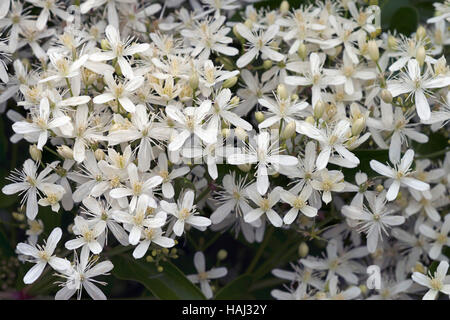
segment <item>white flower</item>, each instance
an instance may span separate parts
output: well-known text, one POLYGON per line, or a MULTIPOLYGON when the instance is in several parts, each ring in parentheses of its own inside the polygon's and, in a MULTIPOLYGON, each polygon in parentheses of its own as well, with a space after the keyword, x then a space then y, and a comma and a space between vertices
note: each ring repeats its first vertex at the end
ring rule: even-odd
POLYGON ((102 61, 116 59, 124 76, 130 79, 134 78, 133 70, 129 62, 125 57, 127 56, 131 56, 137 53, 142 53, 150 48, 149 44, 144 43, 142 44, 130 44, 133 40, 132 38, 128 38, 124 43, 120 38, 120 35, 117 29, 113 25, 108 25, 105 30, 105 33, 111 49, 110 51, 100 52, 94 53, 89 56, 89 59, 93 61, 102 61))
POLYGON ((306 121, 298 122, 296 131, 320 142, 321 150, 316 160, 316 165, 318 170, 324 169, 327 165, 334 150, 335 151, 351 164, 349 166, 357 166, 360 162, 358 158, 351 152, 347 148, 345 144, 349 140, 348 134, 350 130, 350 121, 343 119, 338 122, 332 130, 327 128, 324 130, 320 130, 306 121))
POLYGON ((238 49, 228 46, 232 42, 232 38, 226 36, 229 32, 231 28, 227 27, 223 28, 222 26, 226 20, 226 16, 216 16, 210 20, 206 19, 197 23, 193 30, 187 29, 182 30, 181 33, 185 38, 190 39, 191 43, 194 47, 191 54, 193 57, 199 56, 199 60, 204 60, 210 57, 211 52, 214 52, 228 56, 233 56, 239 53, 238 49))
POLYGON ((405 220, 404 216, 391 215, 397 211, 396 207, 386 205, 385 197, 386 193, 384 192, 377 196, 372 194, 367 196, 370 209, 351 206, 344 206, 342 209, 342 213, 349 218, 359 221, 359 230, 367 234, 367 248, 370 253, 374 253, 382 237, 382 233, 388 234, 387 229, 393 226, 397 226, 403 224, 405 220))
POLYGON ((177 203, 169 203, 164 200, 161 201, 161 208, 166 212, 172 215, 176 218, 175 224, 173 226, 173 231, 177 236, 181 236, 184 232, 186 224, 191 225, 198 228, 203 228, 211 225, 211 220, 208 218, 202 216, 198 216, 198 213, 194 204, 194 192, 191 190, 186 191, 183 197, 180 197, 182 200, 177 203))
POLYGON ((82 289, 84 288, 92 299, 97 300, 106 300, 106 297, 103 293, 93 282, 103 285, 106 285, 106 283, 91 279, 100 275, 107 275, 109 271, 113 269, 113 264, 109 261, 103 261, 97 264, 98 258, 89 258, 89 251, 83 251, 82 249, 80 260, 75 256, 74 266, 58 275, 66 279, 66 281, 60 284, 63 288, 58 291, 55 296, 55 300, 69 300, 78 290, 78 300, 82 299, 81 298, 82 289))
POLYGON ((425 300, 435 300, 440 292, 450 296, 450 284, 446 278, 446 276, 449 266, 448 262, 444 261, 441 261, 438 266, 434 275, 429 274, 429 276, 427 276, 422 273, 418 272, 414 272, 412 276, 412 280, 423 286, 427 287, 429 289, 422 299, 425 300))
POLYGON ((169 199, 174 196, 175 192, 172 181, 177 178, 188 174, 190 170, 189 167, 185 166, 177 168, 173 168, 169 171, 168 161, 166 153, 161 152, 158 157, 158 163, 157 167, 153 168, 152 171, 158 175, 163 179, 161 188, 164 198, 169 199))
POLYGON ((147 228, 146 226, 143 230, 144 239, 138 244, 133 252, 133 257, 138 259, 143 257, 147 251, 151 243, 154 243, 164 248, 169 248, 174 246, 175 242, 173 239, 163 236, 163 232, 161 228, 147 228))
POLYGON ((24 243, 20 243, 17 245, 17 249, 20 253, 31 257, 30 262, 37 263, 28 271, 23 280, 25 284, 30 284, 36 281, 37 279, 42 273, 47 263, 54 269, 58 271, 62 271, 66 270, 70 268, 70 262, 65 259, 59 258, 54 255, 53 254, 60 239, 62 235, 62 230, 59 228, 54 228, 50 234, 44 246, 42 247, 38 245, 34 246, 24 243))
POLYGON ((326 168, 318 172, 317 178, 311 181, 311 185, 315 190, 322 191, 322 199, 325 204, 331 203, 332 197, 331 192, 341 192, 345 189, 344 176, 341 171, 334 170, 328 171, 326 168))
POLYGON ((421 75, 421 69, 417 60, 415 59, 408 60, 407 73, 402 72, 398 81, 388 83, 388 89, 392 94, 393 97, 406 93, 410 96, 414 95, 414 100, 418 116, 419 116, 422 121, 429 120, 431 116, 431 113, 429 104, 425 94, 429 92, 429 89, 442 88, 450 85, 450 76, 440 76, 434 77, 429 75, 429 70, 423 75, 421 75))
POLYGON ((152 208, 150 201, 151 198, 146 195, 141 195, 138 200, 136 207, 132 211, 130 208, 130 212, 116 211, 113 212, 113 218, 117 221, 124 224, 125 229, 129 232, 129 236, 128 240, 130 244, 135 245, 139 242, 144 231, 144 228, 159 228, 163 226, 166 222, 167 214, 162 211, 158 212, 154 217, 148 216, 148 207, 152 208))
POLYGON ((119 242, 121 245, 125 246, 129 244, 128 239, 128 235, 119 223, 116 222, 113 217, 113 209, 107 206, 107 203, 97 200, 92 197, 88 197, 82 200, 82 204, 88 209, 84 212, 89 218, 89 224, 96 225, 100 221, 106 221, 106 226, 103 233, 98 237, 100 244, 107 244, 108 229, 110 230, 114 236, 119 242))
POLYGON ((390 201, 394 200, 397 196, 401 185, 404 185, 416 190, 421 191, 425 191, 430 189, 430 185, 414 178, 410 177, 411 173, 410 168, 414 158, 414 152, 412 149, 408 149, 402 158, 399 164, 396 163, 394 168, 384 165, 376 160, 370 160, 370 167, 375 171, 380 174, 389 178, 392 182, 390 186, 386 195, 386 199, 390 201))
POLYGON ((94 226, 90 226, 87 220, 80 216, 76 216, 74 219, 74 224, 73 231, 76 236, 78 236, 76 239, 70 240, 65 243, 65 247, 70 250, 74 250, 82 246, 82 252, 87 251, 91 251, 95 254, 99 254, 103 249, 97 239, 104 231, 106 227, 106 222, 102 220, 97 222, 94 226))
POLYGON ((205 269, 205 255, 199 251, 194 254, 194 265, 198 273, 199 274, 187 275, 188 279, 194 283, 199 283, 202 291, 207 299, 213 298, 212 290, 209 284, 209 279, 215 279, 223 277, 227 275, 227 268, 223 267, 213 268, 207 271, 205 269))
POLYGON ((25 193, 22 199, 22 203, 27 202, 26 209, 26 215, 30 220, 34 220, 38 212, 38 203, 37 198, 38 190, 43 191, 43 186, 48 182, 52 182, 51 177, 47 177, 53 169, 54 163, 46 168, 37 175, 37 166, 30 158, 24 162, 22 171, 15 169, 7 179, 14 183, 6 185, 2 189, 2 193, 9 195, 20 192, 21 194, 25 193))
POLYGON ((309 66, 309 70, 297 70, 305 76, 288 76, 285 80, 286 84, 294 86, 311 86, 312 94, 312 105, 314 109, 319 100, 323 100, 321 90, 330 85, 339 85, 344 84, 346 80, 345 76, 339 75, 327 75, 323 69, 323 62, 316 52, 311 53, 309 58, 310 62, 309 66))
POLYGON ((249 29, 246 25, 240 23, 236 25, 236 29, 239 34, 249 42, 249 48, 246 53, 239 58, 236 63, 238 68, 242 68, 249 64, 254 58, 258 56, 260 52, 269 59, 275 61, 280 61, 285 57, 280 53, 271 48, 269 44, 272 40, 279 32, 279 25, 274 24, 268 27, 266 31, 261 31, 256 34, 249 29))
POLYGON ((257 168, 257 190, 262 196, 266 193, 269 186, 269 181, 267 168, 269 164, 275 166, 279 165, 290 166, 294 166, 298 163, 298 159, 292 156, 279 154, 281 151, 278 145, 278 139, 271 141, 271 137, 269 131, 261 131, 255 138, 250 140, 250 143, 245 146, 245 153, 230 154, 227 158, 227 162, 234 165, 247 164, 256 164, 257 168))
POLYGON ((46 26, 51 13, 56 16, 57 16, 62 20, 66 22, 71 22, 74 17, 62 9, 60 4, 56 1, 38 0, 26 0, 34 5, 34 6, 42 8, 36 23, 37 30, 43 30, 46 26))
POLYGON ((202 123, 211 108, 211 100, 204 100, 199 107, 187 107, 182 111, 174 105, 168 105, 166 108, 167 115, 177 123, 181 131, 176 136, 170 143, 168 147, 169 151, 175 151, 180 149, 188 138, 193 134, 200 138, 203 141, 207 143, 214 143, 217 139, 217 133, 214 127, 210 127, 204 130, 202 123))
POLYGON ((246 191, 248 196, 258 207, 244 214, 244 222, 251 223, 260 219, 262 215, 266 214, 265 215, 270 222, 276 227, 280 227, 283 225, 283 221, 277 212, 272 209, 279 201, 282 188, 278 187, 268 193, 266 197, 262 197, 256 189, 255 184, 250 185, 246 191))
POLYGON ((71 121, 70 117, 62 115, 53 115, 53 119, 50 120, 50 107, 48 98, 43 98, 37 111, 32 118, 32 122, 24 121, 17 122, 13 124, 13 130, 17 133, 27 135, 31 135, 36 138, 37 142, 37 147, 41 150, 46 143, 49 135, 49 131, 67 124, 71 121))
POLYGON ((236 176, 234 170, 232 173, 224 176, 222 180, 223 191, 217 191, 217 199, 221 205, 215 209, 210 218, 213 224, 218 224, 221 222, 233 211, 238 215, 241 216, 245 213, 250 212, 252 209, 248 203, 248 199, 247 197, 246 190, 249 185, 249 182, 247 182, 247 176, 238 178, 236 182, 236 176))
POLYGON ((49 183, 46 183, 42 184, 42 191, 45 195, 45 197, 42 197, 38 202, 39 205, 44 206, 51 206, 51 207, 54 212, 58 212, 60 207, 59 202, 62 198, 66 191, 65 190, 62 186, 49 183))
POLYGON ((429 253, 430 258, 434 260, 438 259, 444 246, 450 246, 450 238, 448 235, 450 231, 450 215, 446 215, 445 219, 441 226, 440 225, 439 231, 435 230, 428 225, 424 224, 420 225, 419 229, 420 233, 429 238, 435 241, 431 246, 429 253))
POLYGON ((135 105, 130 98, 132 97, 134 92, 144 83, 144 78, 141 76, 137 76, 132 79, 128 81, 116 83, 113 77, 112 73, 104 73, 104 79, 106 83, 108 88, 105 93, 99 95, 94 98, 93 102, 97 104, 103 104, 115 100, 118 107, 120 106, 124 108, 127 112, 134 113, 136 109, 135 105))
POLYGON ((312 187, 309 185, 305 185, 301 190, 301 185, 297 185, 288 191, 283 190, 280 195, 282 200, 287 203, 292 207, 286 214, 283 219, 284 224, 290 224, 294 222, 298 215, 299 211, 308 217, 312 218, 317 215, 317 209, 313 207, 308 205, 308 200, 312 193, 312 187))

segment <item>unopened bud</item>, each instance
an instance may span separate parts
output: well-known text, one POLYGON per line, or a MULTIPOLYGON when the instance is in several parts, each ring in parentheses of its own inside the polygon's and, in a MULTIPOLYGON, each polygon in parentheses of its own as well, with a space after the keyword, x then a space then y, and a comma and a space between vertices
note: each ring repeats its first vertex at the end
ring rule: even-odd
POLYGON ((427 35, 426 30, 423 26, 419 26, 417 29, 416 34, 416 39, 419 40, 424 39, 427 35))
POLYGON ((230 105, 233 106, 237 106, 239 104, 240 100, 240 98, 238 96, 234 96, 230 101, 230 105))
POLYGON ((376 186, 376 190, 379 194, 380 193, 384 190, 384 186, 380 184, 376 186))
POLYGON ((29 146, 29 151, 31 158, 35 161, 40 161, 42 158, 42 151, 37 148, 36 144, 34 144, 29 146))
POLYGON ((368 53, 371 60, 376 61, 374 62, 378 61, 379 57, 379 49, 377 44, 375 40, 370 40, 368 43, 368 53))
POLYGON ((307 57, 307 48, 305 44, 303 42, 299 47, 297 51, 298 56, 303 60, 305 60, 307 57))
POLYGON ((426 50, 425 50, 424 46, 420 46, 417 50, 416 55, 416 59, 421 67, 422 67, 425 61, 426 54, 426 50))
POLYGON ((255 118, 259 124, 260 123, 263 122, 265 118, 263 113, 259 111, 258 111, 256 112, 255 113, 255 118))
POLYGON ((315 121, 313 117, 312 116, 308 116, 305 120, 307 122, 313 125, 314 125, 315 121))
POLYGON ((397 40, 394 36, 390 35, 388 38, 387 42, 388 44, 389 49, 394 50, 398 49, 397 48, 398 41, 397 40))
POLYGON ((285 127, 281 135, 281 138, 286 140, 292 138, 294 135, 295 137, 296 129, 296 125, 295 121, 290 121, 285 127))
POLYGON ((359 118, 353 122, 351 131, 353 136, 357 136, 362 132, 365 127, 365 120, 362 116, 361 118, 359 118))
POLYGON ((101 42, 101 48, 106 51, 111 50, 111 47, 109 41, 106 39, 102 39, 101 42))
POLYGON ((361 284, 359 287, 361 291, 361 292, 364 296, 366 294, 368 289, 366 285, 365 284, 361 284))
POLYGON ((286 86, 283 84, 279 84, 277 87, 277 94, 282 100, 286 100, 288 97, 288 92, 286 86))
POLYGON ((104 160, 105 158, 105 154, 103 150, 102 149, 98 149, 96 150, 95 150, 94 154, 97 161, 104 160))
POLYGON ((417 262, 414 267, 413 272, 419 272, 425 274, 426 272, 425 267, 419 262, 417 262))
POLYGON ((69 147, 65 145, 61 145, 63 146, 58 146, 57 149, 58 154, 62 156, 63 158, 68 159, 73 159, 73 150, 69 147))
POLYGON ((251 164, 240 164, 242 165, 238 165, 238 167, 241 171, 245 172, 249 172, 251 168, 251 164))
POLYGON ((299 98, 300 97, 296 94, 292 94, 291 97, 291 101, 297 101, 299 98))
POLYGON ((309 252, 309 247, 305 242, 301 242, 298 248, 298 253, 301 258, 303 258, 307 256, 309 252))
POLYGON ((226 250, 222 249, 218 251, 217 255, 217 259, 220 261, 224 260, 226 259, 228 254, 226 250))
POLYGON ((234 129, 235 133, 235 134, 238 139, 242 141, 246 141, 245 140, 247 137, 248 136, 245 130, 239 127, 238 127, 234 129))
POLYGON ((391 92, 387 89, 383 89, 381 92, 381 98, 384 102, 389 104, 392 103, 393 98, 391 92))
POLYGON ((199 78, 197 73, 195 72, 190 76, 189 81, 189 83, 190 87, 194 90, 198 88, 199 82, 199 78))
POLYGON ((322 116, 325 110, 325 103, 320 100, 319 100, 314 107, 314 118, 316 119, 320 119, 322 116))
POLYGON ((227 128, 225 128, 221 130, 221 133, 224 138, 228 138, 230 135, 231 130, 227 128))
POLYGON ((265 60, 263 63, 263 68, 266 69, 266 70, 271 68, 273 64, 274 63, 270 60, 265 60))
POLYGON ((157 269, 158 272, 163 272, 164 268, 162 266, 158 266, 157 269))
POLYGON ((234 86, 237 82, 238 81, 238 77, 237 76, 233 76, 233 77, 227 79, 223 82, 222 87, 225 88, 230 88, 234 86))
POLYGON ((280 7, 280 12, 283 13, 287 13, 289 10, 290 6, 288 1, 285 0, 281 2, 280 7))

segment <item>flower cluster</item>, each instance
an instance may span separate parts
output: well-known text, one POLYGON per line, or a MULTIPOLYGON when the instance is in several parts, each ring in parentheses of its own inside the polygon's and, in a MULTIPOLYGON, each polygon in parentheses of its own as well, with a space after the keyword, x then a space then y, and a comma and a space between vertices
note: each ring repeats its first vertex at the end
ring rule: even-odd
MULTIPOLYGON (((63 279, 55 299, 81 298, 82 288, 94 299, 106 299, 93 277, 107 274, 115 267, 102 254, 119 246, 129 247, 133 259, 142 259, 152 248, 172 248, 193 230, 241 233, 247 242, 261 242, 269 228, 281 232, 296 231, 302 259, 292 265, 295 271, 273 270, 274 275, 291 283, 285 289, 271 291, 276 299, 436 298, 439 292, 450 296, 450 282, 446 281, 450 225, 449 211, 450 153, 440 149, 429 155, 419 150, 429 142, 431 134, 448 136, 450 72, 444 53, 448 36, 450 2, 436 4, 436 15, 409 37, 393 32, 381 32, 379 7, 366 5, 364 1, 326 1, 291 9, 286 0, 275 10, 257 9, 243 1, 229 0, 174 1, 96 0, 69 1, 57 0, 2 0, 0 6, 0 102, 12 124, 12 144, 24 140, 30 144, 30 159, 10 174, 2 192, 7 195, 21 194, 21 207, 31 227, 42 218, 42 207, 49 206, 55 213, 72 219, 70 228, 53 228, 43 246, 40 233, 29 231, 27 240, 16 246, 22 261, 35 263, 22 280, 27 284, 35 282, 49 264, 63 279), (368 266, 378 265, 381 285, 365 286, 368 266), (318 240, 324 255, 310 255, 307 248, 318 240), (61 251, 55 251, 62 238, 61 251)), ((205 271, 205 256, 197 251, 194 260, 198 275, 189 276, 209 299, 214 295, 208 281, 227 275, 225 266, 205 271)))

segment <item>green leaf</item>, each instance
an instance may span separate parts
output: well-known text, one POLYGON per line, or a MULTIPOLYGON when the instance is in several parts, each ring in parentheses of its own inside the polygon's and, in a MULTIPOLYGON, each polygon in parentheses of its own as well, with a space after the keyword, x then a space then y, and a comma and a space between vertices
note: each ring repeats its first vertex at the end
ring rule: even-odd
POLYGON ((118 255, 111 258, 114 268, 111 272, 118 278, 124 280, 131 280, 136 281, 144 285, 153 295, 159 299, 170 300, 201 300, 205 298, 201 291, 174 265, 170 262, 163 262, 160 264, 163 268, 163 272, 158 272, 155 265, 141 260, 135 260, 132 256, 118 255))
POLYGON ((232 281, 227 285, 217 292, 215 299, 218 300, 232 300, 243 299, 247 295, 253 280, 251 276, 245 274, 238 277, 232 281))
POLYGON ((392 17, 389 26, 389 30, 397 30, 397 32, 407 35, 409 35, 417 30, 418 25, 419 21, 419 14, 417 9, 413 7, 409 6, 407 7, 403 7, 397 10, 392 17))

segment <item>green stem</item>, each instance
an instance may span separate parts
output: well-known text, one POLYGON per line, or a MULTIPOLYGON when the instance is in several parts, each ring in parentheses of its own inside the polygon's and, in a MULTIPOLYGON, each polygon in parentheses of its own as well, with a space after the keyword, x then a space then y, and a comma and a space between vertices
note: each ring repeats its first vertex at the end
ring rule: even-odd
POLYGON ((250 264, 246 272, 248 274, 250 274, 252 272, 260 258, 265 248, 268 244, 271 237, 275 229, 274 228, 270 228, 266 235, 266 236, 263 242, 258 249, 257 253, 256 254, 250 264))

